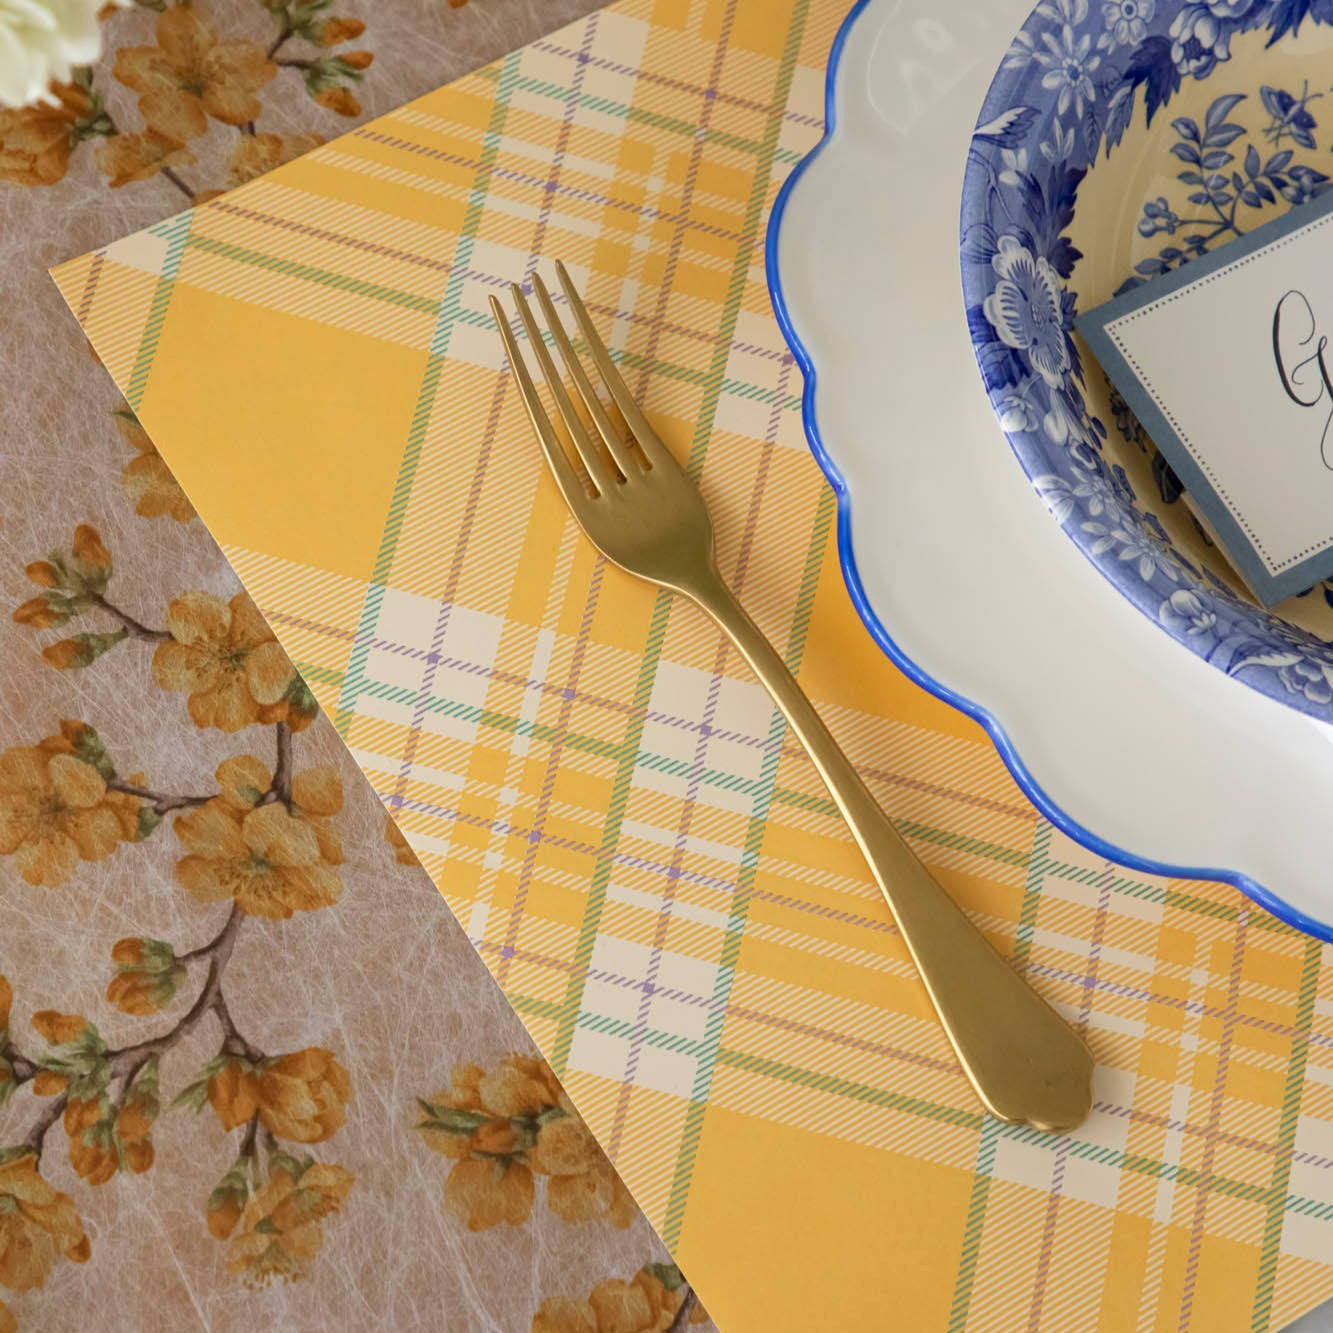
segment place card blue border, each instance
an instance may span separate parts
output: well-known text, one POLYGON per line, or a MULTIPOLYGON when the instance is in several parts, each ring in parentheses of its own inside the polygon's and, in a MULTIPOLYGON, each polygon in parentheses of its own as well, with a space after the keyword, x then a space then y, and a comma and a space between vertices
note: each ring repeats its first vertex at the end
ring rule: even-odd
POLYGON ((1329 575, 1333 559, 1333 544, 1275 576, 1269 573, 1251 540, 1219 496, 1183 441, 1107 331, 1109 325, 1168 296, 1188 288, 1292 234, 1327 220, 1333 212, 1333 190, 1319 199, 1290 209, 1288 213, 1205 255, 1192 260, 1172 272, 1146 282, 1079 317, 1074 325, 1210 524, 1247 584, 1266 607, 1306 591, 1329 575))

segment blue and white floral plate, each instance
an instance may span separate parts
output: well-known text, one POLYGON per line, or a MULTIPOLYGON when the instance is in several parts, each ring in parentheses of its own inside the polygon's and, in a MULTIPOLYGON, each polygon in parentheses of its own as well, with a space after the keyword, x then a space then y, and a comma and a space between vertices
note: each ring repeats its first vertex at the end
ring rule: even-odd
MULTIPOLYGON (((860 0, 839 37, 829 77, 829 136, 788 182, 776 207, 769 237, 769 271, 775 306, 806 377, 806 425, 813 450, 839 497, 839 551, 851 596, 872 634, 904 672, 984 725, 1024 790, 1055 825, 1099 853, 1151 872, 1227 880, 1302 929, 1333 939, 1333 821, 1326 816, 1333 785, 1333 728, 1242 684, 1182 647, 1111 587, 1063 534, 1012 457, 980 378, 958 290, 958 201, 981 102, 1033 0, 860 0)), ((1074 495, 1081 521, 1100 522, 1089 494, 1074 495)), ((1174 197, 1159 188, 1135 201, 1127 230, 1136 234, 1143 198, 1174 197)), ((1207 114, 1171 106, 1164 116, 1207 114)))
POLYGON ((968 323, 983 379, 1014 452, 1064 530, 1123 595, 1193 653, 1266 694, 1324 720, 1333 720, 1333 587, 1324 584, 1268 613, 1257 606, 1182 502, 1179 482, 1071 330, 1073 318, 1132 285, 1179 267, 1333 187, 1333 4, 1326 0, 1040 0, 1015 38, 987 95, 971 145, 963 192, 962 265, 968 323))

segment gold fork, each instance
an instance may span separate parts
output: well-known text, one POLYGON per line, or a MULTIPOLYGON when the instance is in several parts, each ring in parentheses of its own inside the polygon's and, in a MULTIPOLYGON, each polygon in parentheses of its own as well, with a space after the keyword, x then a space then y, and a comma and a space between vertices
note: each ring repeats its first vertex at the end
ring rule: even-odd
POLYGON ((500 301, 490 301, 520 393, 557 485, 586 536, 610 561, 643 579, 683 594, 712 616, 760 679, 809 753, 882 890, 961 1065, 986 1108, 1000 1119, 1050 1132, 1068 1131, 1083 1122, 1091 1107, 1092 1056, 1077 1035, 1003 960, 908 847, 857 774, 780 657, 725 584, 715 562, 711 520, 701 495, 637 407, 563 265, 557 264, 559 280, 600 378, 624 421, 628 436, 611 420, 539 276, 533 279, 534 290, 579 402, 602 444, 595 441, 556 368, 528 302, 517 284, 511 290, 530 344, 583 472, 576 468, 547 413, 500 301))

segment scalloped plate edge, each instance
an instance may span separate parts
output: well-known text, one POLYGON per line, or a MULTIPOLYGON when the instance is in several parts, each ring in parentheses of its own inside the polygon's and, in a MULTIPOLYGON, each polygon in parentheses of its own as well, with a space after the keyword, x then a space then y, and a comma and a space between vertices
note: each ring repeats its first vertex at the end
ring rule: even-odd
POLYGON ((914 683, 982 726, 1021 791, 1053 826, 1095 854, 1141 872, 1165 878, 1214 881, 1231 885, 1272 915, 1303 933, 1333 943, 1333 927, 1299 910, 1248 875, 1235 871, 1168 864, 1148 859, 1111 843, 1069 815, 1035 780, 1008 734, 993 713, 940 681, 902 651, 876 613, 859 572, 852 543, 850 492, 837 464, 823 440, 816 409, 818 374, 814 359, 798 331, 784 292, 779 257, 780 236, 787 208, 809 168, 838 137, 837 88, 844 54, 858 21, 876 0, 857 0, 838 31, 831 46, 825 84, 825 133, 816 146, 798 163, 778 191, 765 239, 765 265, 770 298, 781 331, 803 376, 802 419, 809 447, 837 499, 837 546, 840 568, 855 610, 875 642, 895 666, 914 683))

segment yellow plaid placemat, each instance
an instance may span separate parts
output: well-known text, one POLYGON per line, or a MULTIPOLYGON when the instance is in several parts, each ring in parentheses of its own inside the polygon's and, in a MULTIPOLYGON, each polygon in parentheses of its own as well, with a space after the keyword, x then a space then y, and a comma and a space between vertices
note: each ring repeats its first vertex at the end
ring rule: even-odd
POLYGON ((800 377, 770 313, 761 242, 777 188, 822 131, 824 63, 846 0, 626 0, 202 208, 61 267, 56 278, 97 348, 513 1002, 722 1326, 731 1333, 802 1329, 1267 1331, 1333 1294, 1333 974, 1320 949, 1220 887, 1143 879, 1090 857, 1036 817, 977 728, 911 686, 879 655, 850 609, 834 554, 835 503, 808 454, 799 418, 800 377), (608 568, 580 537, 543 472, 486 311, 486 297, 533 270, 537 256, 566 258, 661 432, 700 478, 718 524, 723 567, 925 860, 1039 987, 1084 1029, 1101 1063, 1095 1116, 1081 1133, 1057 1141, 983 1120, 938 1031, 879 896, 812 768, 741 664, 694 609, 608 568))

